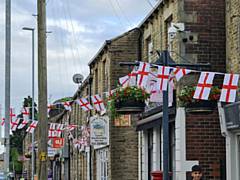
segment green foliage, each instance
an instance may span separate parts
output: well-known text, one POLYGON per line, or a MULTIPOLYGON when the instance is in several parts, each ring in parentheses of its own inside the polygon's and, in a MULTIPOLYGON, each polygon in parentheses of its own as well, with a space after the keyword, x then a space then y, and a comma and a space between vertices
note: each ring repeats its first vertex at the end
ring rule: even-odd
POLYGON ((59 99, 54 102, 53 104, 58 103, 70 101, 74 100, 73 99, 72 97, 65 97, 60 99, 59 99))
POLYGON ((130 100, 143 101, 147 100, 150 96, 151 95, 144 90, 144 89, 136 87, 137 86, 133 86, 124 88, 121 87, 116 89, 116 90, 109 98, 108 106, 109 110, 111 113, 111 117, 114 118, 118 116, 117 112, 116 111, 115 105, 117 101, 123 101, 130 100))
POLYGON ((21 171, 22 173, 22 163, 18 161, 19 154, 17 148, 11 148, 10 151, 10 159, 11 157, 10 161, 11 159, 10 164, 10 171, 16 170, 15 171, 20 173, 21 171))
MULTIPOLYGON (((178 96, 179 101, 179 105, 181 106, 185 106, 189 104, 190 103, 194 103, 199 101, 201 100, 195 99, 193 97, 194 93, 196 88, 196 86, 184 86, 181 90, 178 96)), ((210 93, 209 98, 208 100, 212 101, 216 101, 219 100, 221 91, 217 86, 213 86, 211 89, 210 93)))

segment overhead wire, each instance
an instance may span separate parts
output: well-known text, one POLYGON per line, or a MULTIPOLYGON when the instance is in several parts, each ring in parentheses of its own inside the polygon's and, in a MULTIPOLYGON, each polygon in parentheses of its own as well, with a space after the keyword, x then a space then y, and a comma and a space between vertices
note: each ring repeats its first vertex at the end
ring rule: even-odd
MULTIPOLYGON (((61 52, 63 55, 64 56, 60 56, 58 52, 57 55, 60 58, 57 61, 57 63, 59 67, 59 71, 56 72, 59 72, 59 81, 61 84, 63 88, 64 86, 64 82, 67 82, 67 76, 69 76, 69 71, 68 64, 66 63, 67 61, 65 49, 65 46, 62 39, 64 36, 61 30, 57 30, 56 35, 58 43, 59 43, 62 50, 61 52), (67 74, 63 74, 64 71, 67 74), (60 62, 61 58, 63 60, 60 62), (62 64, 63 66, 65 68, 62 68, 62 64)), ((61 24, 58 19, 57 16, 58 18, 55 8, 58 9, 56 5, 52 6, 52 11, 54 18, 53 16, 55 26, 59 28, 61 28, 61 24)), ((61 95, 63 98, 66 94, 66 93, 61 91, 61 95)))
MULTIPOLYGON (((67 8, 68 16, 69 16, 72 29, 73 35, 72 33, 75 43, 75 45, 77 53, 78 59, 75 59, 76 62, 77 60, 77 62, 81 59, 80 54, 80 52, 78 46, 78 42, 80 42, 75 30, 75 28, 73 24, 72 19, 71 12, 69 6, 70 3, 69 0, 67 0, 67 8)), ((81 71, 82 71, 81 73, 83 72, 83 68, 80 67, 81 71)))
POLYGON ((120 4, 118 0, 115 0, 118 7, 121 12, 125 18, 128 22, 129 26, 133 26, 133 23, 132 22, 124 12, 123 9, 122 9, 120 4))

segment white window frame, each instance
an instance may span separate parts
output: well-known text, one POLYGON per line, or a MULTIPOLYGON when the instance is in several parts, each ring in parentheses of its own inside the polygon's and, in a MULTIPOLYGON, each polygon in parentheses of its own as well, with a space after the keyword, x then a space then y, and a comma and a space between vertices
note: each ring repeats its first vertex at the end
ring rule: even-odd
POLYGON ((109 160, 109 149, 107 148, 102 148, 104 149, 99 149, 95 152, 97 152, 97 180, 108 180, 109 178, 109 172, 108 168, 109 160))

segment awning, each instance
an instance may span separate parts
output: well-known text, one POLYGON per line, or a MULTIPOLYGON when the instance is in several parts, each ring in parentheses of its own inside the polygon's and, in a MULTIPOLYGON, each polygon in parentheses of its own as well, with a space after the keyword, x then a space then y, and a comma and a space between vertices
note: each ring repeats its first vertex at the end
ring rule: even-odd
MULTIPOLYGON (((152 128, 158 126, 160 126, 162 124, 162 120, 163 112, 161 111, 143 118, 138 120, 136 124, 137 124, 136 131, 140 131, 152 128)), ((175 107, 171 107, 168 109, 169 117, 169 122, 171 122, 175 120, 176 109, 175 107)))

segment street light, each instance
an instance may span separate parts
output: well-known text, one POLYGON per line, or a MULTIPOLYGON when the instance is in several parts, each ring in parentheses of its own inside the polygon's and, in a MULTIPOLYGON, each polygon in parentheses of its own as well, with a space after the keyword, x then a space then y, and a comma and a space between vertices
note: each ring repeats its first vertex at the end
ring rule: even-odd
MULTIPOLYGON (((25 27, 21 28, 24 30, 31 31, 32 33, 32 120, 34 120, 34 28, 25 27)), ((31 179, 33 180, 34 178, 34 161, 35 157, 34 154, 35 156, 34 151, 35 147, 34 140, 34 132, 33 130, 32 137, 32 174, 31 179)))

